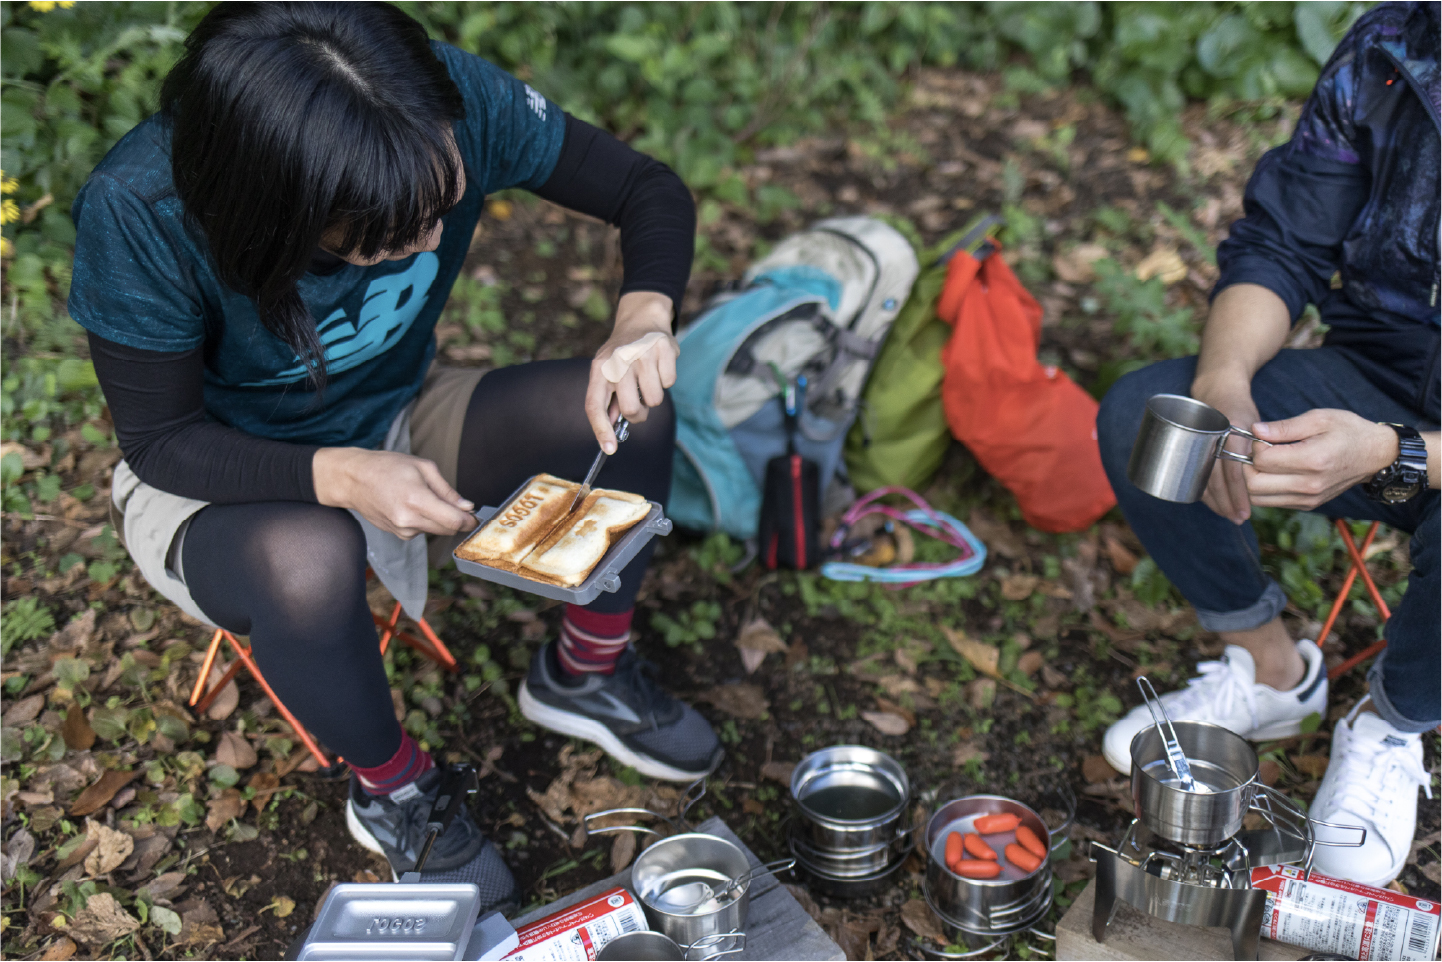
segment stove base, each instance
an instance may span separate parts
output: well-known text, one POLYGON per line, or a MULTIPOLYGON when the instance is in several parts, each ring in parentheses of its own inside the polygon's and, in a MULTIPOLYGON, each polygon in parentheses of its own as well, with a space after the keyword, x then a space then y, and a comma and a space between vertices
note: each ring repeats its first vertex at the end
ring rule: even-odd
MULTIPOLYGON (((1118 902, 1104 942, 1097 942, 1092 933, 1097 880, 1093 880, 1069 908, 1056 927, 1056 959, 1061 960, 1106 960, 1110 962, 1131 962, 1135 960, 1214 960, 1231 958, 1233 950, 1231 934, 1227 928, 1206 928, 1166 921, 1143 913, 1125 902, 1118 902)), ((1281 943, 1263 939, 1259 941, 1257 958, 1266 962, 1291 962, 1305 958, 1309 954, 1307 950, 1281 943)))

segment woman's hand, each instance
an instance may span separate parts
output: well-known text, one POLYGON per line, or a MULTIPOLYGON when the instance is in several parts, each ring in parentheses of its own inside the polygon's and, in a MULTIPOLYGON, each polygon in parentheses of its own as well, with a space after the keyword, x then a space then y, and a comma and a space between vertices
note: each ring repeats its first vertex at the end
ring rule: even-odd
MULTIPOLYGON (((1250 518, 1249 478, 1255 473, 1250 466, 1219 457, 1214 465, 1202 501, 1220 516, 1240 525, 1250 518)), ((1259 420, 1259 413, 1252 397, 1249 380, 1241 376, 1210 379, 1197 378, 1191 392, 1193 398, 1210 405, 1225 415, 1231 424, 1240 427, 1253 424, 1259 420)), ((1231 434, 1226 441, 1227 449, 1242 454, 1249 454, 1253 444, 1245 438, 1231 434)))
POLYGON ((432 461, 396 452, 331 447, 318 449, 313 460, 313 476, 317 499, 321 504, 355 510, 377 527, 407 540, 419 534, 451 535, 475 528, 474 505, 462 497, 447 484, 432 461))
POLYGON ((1275 447, 1256 446, 1254 457, 1256 471, 1249 475, 1247 487, 1252 501, 1256 505, 1312 510, 1387 467, 1398 457, 1398 437, 1394 430, 1344 409, 1314 409, 1291 419, 1252 425, 1252 432, 1275 447))
POLYGON ((617 444, 612 424, 618 412, 632 422, 644 422, 650 408, 662 404, 665 390, 674 384, 679 345, 671 334, 672 302, 668 296, 652 292, 631 292, 621 297, 612 335, 596 354, 592 364, 584 409, 600 446, 608 454, 615 454, 617 444), (631 363, 619 382, 610 382, 601 369, 616 350, 654 332, 664 335, 653 346, 631 363))

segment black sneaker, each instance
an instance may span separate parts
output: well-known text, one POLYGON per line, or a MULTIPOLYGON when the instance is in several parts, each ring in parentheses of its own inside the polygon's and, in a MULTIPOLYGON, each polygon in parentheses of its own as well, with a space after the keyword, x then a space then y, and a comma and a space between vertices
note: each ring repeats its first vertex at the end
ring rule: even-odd
POLYGON ((564 677, 553 653, 554 641, 537 652, 517 695, 521 712, 530 720, 553 731, 590 741, 624 764, 649 777, 689 783, 713 771, 724 752, 710 724, 691 707, 666 695, 652 678, 652 666, 642 661, 628 645, 610 675, 590 672, 573 681, 564 677))
MULTIPOLYGON (((370 796, 353 776, 346 808, 346 826, 359 845, 386 858, 396 879, 413 867, 427 836, 426 826, 441 780, 442 770, 434 767, 414 782, 387 796, 370 796)), ((420 878, 426 883, 475 883, 480 889, 483 914, 496 908, 507 912, 519 906, 520 890, 495 845, 484 837, 467 807, 463 805, 446 831, 435 843, 420 878)))

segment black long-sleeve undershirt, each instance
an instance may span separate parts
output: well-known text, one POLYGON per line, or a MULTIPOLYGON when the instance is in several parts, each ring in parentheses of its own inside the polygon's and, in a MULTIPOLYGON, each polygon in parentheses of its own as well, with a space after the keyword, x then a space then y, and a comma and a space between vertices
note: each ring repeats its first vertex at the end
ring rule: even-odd
MULTIPOLYGON (((207 418, 203 403, 204 347, 180 352, 150 351, 120 344, 89 334, 90 352, 127 462, 140 480, 167 492, 220 504, 279 500, 316 501, 311 463, 317 446, 260 438, 207 418)), ((552 175, 536 192, 540 197, 620 227, 624 273, 621 293, 650 290, 667 295, 679 310, 693 258, 695 209, 688 189, 666 165, 638 152, 599 129, 567 115, 563 145, 552 175)), ((327 273, 343 264, 320 251, 311 266, 316 273, 327 273)))

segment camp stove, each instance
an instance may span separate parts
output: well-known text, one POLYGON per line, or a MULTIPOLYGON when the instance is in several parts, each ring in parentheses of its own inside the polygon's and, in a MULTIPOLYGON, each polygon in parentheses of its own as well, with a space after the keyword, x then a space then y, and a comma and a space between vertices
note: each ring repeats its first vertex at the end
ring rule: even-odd
POLYGON ((1263 918, 1267 905, 1267 891, 1252 887, 1251 870, 1265 866, 1296 866, 1309 879, 1316 844, 1359 846, 1365 841, 1365 829, 1316 821, 1283 794, 1259 781, 1257 755, 1243 738, 1217 726, 1179 721, 1169 731, 1188 759, 1200 790, 1183 790, 1169 765, 1160 725, 1140 731, 1132 743, 1132 795, 1136 817, 1114 849, 1092 841, 1089 854, 1097 866, 1092 936, 1102 943, 1120 900, 1167 922, 1231 929, 1235 960, 1256 960, 1263 918), (1317 826, 1361 834, 1357 841, 1319 841, 1314 833, 1317 826), (1262 828, 1243 829, 1248 817, 1262 828))

